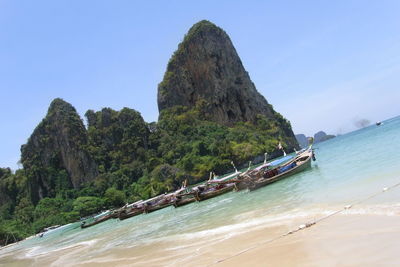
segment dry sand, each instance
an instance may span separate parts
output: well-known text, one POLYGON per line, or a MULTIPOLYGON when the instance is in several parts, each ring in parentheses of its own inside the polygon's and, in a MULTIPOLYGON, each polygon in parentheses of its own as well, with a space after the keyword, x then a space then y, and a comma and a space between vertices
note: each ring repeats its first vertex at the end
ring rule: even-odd
POLYGON ((281 238, 272 242, 268 241, 296 228, 309 220, 305 219, 289 222, 279 226, 260 228, 230 237, 221 237, 219 241, 211 244, 207 238, 179 241, 169 240, 138 247, 128 248, 113 248, 102 255, 93 255, 96 246, 77 246, 57 252, 37 257, 28 261, 23 260, 19 261, 14 257, 0 259, 0 265, 11 266, 138 266, 250 266, 400 266, 400 260, 398 256, 400 249, 400 216, 368 215, 337 215, 298 232, 281 238))
POLYGON ((129 250, 124 249, 116 251, 101 259, 80 264, 83 266, 124 266, 128 265, 135 266, 253 266, 400 266, 400 259, 398 255, 400 250, 400 216, 366 215, 337 215, 291 235, 286 236, 272 242, 268 241, 296 228, 309 220, 294 221, 284 225, 250 231, 206 246, 207 240, 195 240, 191 243, 181 244, 181 249, 171 250, 172 243, 160 244, 156 246, 145 247, 129 250))
MULTIPOLYGON (((400 266, 400 259, 398 255, 400 247, 400 216, 377 216, 348 215, 334 217, 298 232, 294 234, 268 244, 261 245, 256 248, 237 256, 233 257, 215 265, 216 266, 400 266)), ((260 235, 255 241, 257 243, 268 239, 267 236, 260 235)), ((236 241, 232 240, 232 244, 236 241)))
MULTIPOLYGON (((354 215, 340 215, 321 222, 311 227, 269 243, 267 242, 274 236, 279 236, 278 232, 284 228, 265 231, 258 231, 235 237, 208 248, 199 258, 197 262, 182 262, 182 266, 293 266, 400 266, 399 252, 400 248, 400 216, 354 215)), ((286 226, 291 230, 296 228, 295 224, 286 226)), ((283 233, 288 231, 280 231, 283 233)))

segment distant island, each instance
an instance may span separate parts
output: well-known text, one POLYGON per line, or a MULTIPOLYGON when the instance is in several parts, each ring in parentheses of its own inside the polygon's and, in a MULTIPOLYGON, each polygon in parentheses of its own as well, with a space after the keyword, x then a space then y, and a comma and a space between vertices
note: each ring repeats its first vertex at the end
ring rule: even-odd
POLYGON ((184 180, 194 183, 207 179, 210 171, 220 174, 232 171, 231 160, 238 166, 245 165, 251 160, 255 162, 262 160, 266 151, 273 157, 283 153, 277 148, 280 142, 287 152, 299 147, 289 121, 273 109, 272 105, 257 91, 242 63, 228 35, 220 28, 208 21, 200 21, 189 30, 168 63, 164 77, 158 87, 158 107, 160 112, 158 122, 145 122, 139 112, 127 107, 118 111, 107 107, 99 111, 90 110, 86 111, 87 128, 73 106, 60 98, 54 99, 49 106, 47 114, 34 130, 27 142, 21 148, 21 161, 23 168, 14 173, 8 168, 0 168, 0 245, 24 238, 52 225, 60 225, 74 221, 104 209, 121 206, 128 202, 144 199, 179 188, 184 180))
POLYGON ((310 143, 310 140, 313 140, 313 143, 318 143, 326 141, 335 137, 337 136, 333 135, 327 134, 323 131, 318 131, 320 132, 315 133, 313 137, 307 137, 303 134, 296 134, 295 136, 297 141, 302 148, 308 147, 310 143))

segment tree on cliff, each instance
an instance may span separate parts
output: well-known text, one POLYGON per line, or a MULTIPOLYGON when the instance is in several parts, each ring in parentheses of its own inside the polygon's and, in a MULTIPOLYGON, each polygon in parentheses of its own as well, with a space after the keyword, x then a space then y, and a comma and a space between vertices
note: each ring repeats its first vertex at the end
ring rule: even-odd
POLYGON ((280 141, 287 151, 298 147, 289 121, 276 111, 256 89, 244 67, 229 37, 222 29, 207 21, 200 21, 191 28, 169 62, 163 79, 158 86, 158 106, 160 113, 158 122, 146 123, 139 112, 129 108, 116 111, 110 108, 104 108, 100 111, 88 110, 85 115, 88 123, 87 129, 73 106, 58 97, 51 103, 46 116, 35 129, 25 145, 21 147, 23 169, 13 174, 8 169, 0 169, 0 231, 17 232, 24 236, 39 231, 44 227, 76 220, 80 216, 86 216, 101 210, 121 205, 125 202, 148 198, 178 188, 184 180, 195 183, 205 179, 211 171, 221 174, 232 171, 231 160, 238 165, 247 165, 248 160, 260 160, 259 156, 267 152, 274 155, 281 152, 276 149, 280 141))

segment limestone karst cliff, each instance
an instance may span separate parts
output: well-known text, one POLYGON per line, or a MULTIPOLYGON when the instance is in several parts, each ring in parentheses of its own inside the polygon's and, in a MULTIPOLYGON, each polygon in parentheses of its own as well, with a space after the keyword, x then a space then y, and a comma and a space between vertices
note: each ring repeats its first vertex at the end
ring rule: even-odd
POLYGON ((49 108, 46 116, 36 128, 29 138, 27 143, 21 147, 21 161, 27 173, 32 200, 35 202, 44 197, 50 196, 54 196, 56 191, 63 189, 73 188, 77 189, 84 183, 93 180, 97 175, 97 165, 87 151, 85 147, 88 141, 87 133, 82 121, 73 106, 61 99, 58 98, 53 100, 49 108))
MULTIPOLYGON (((164 77, 158 88, 158 106, 162 117, 162 111, 175 106, 193 107, 200 104, 203 106, 204 118, 228 126, 232 126, 237 122, 254 122, 260 114, 268 119, 275 120, 279 117, 281 120, 281 115, 274 111, 272 107, 267 101, 256 89, 241 61, 229 37, 225 31, 208 21, 203 20, 192 26, 169 61, 164 77)), ((280 123, 279 127, 284 131, 291 147, 298 146, 289 123, 280 123)))
MULTIPOLYGON (((21 162, 24 168, 13 173, 10 169, 0 167, 0 219, 13 220, 6 225, 18 226, 19 238, 28 236, 52 225, 76 221, 81 216, 89 215, 106 208, 114 208, 124 203, 145 199, 179 188, 185 180, 194 185, 208 178, 211 171, 221 175, 233 171, 232 162, 240 169, 263 161, 267 151, 269 160, 284 153, 277 148, 280 142, 288 154, 298 147, 289 121, 276 111, 256 89, 244 67, 229 37, 222 29, 207 21, 201 21, 192 27, 170 60, 163 80, 158 87, 158 105, 160 113, 158 122, 146 123, 138 111, 126 107, 118 111, 106 107, 98 111, 90 110, 86 111, 87 129, 73 106, 59 98, 52 102, 45 117, 34 130, 26 144, 21 147, 21 162)), ((3 240, 0 232, 0 245, 3 240)))
POLYGON ((325 141, 331 139, 335 137, 335 135, 329 135, 324 132, 324 131, 320 131, 314 134, 314 143, 317 143, 325 141))
POLYGON ((296 134, 295 136, 300 146, 300 147, 304 148, 309 146, 310 142, 313 143, 318 143, 326 141, 335 137, 335 135, 326 134, 324 131, 320 131, 316 133, 315 133, 313 137, 307 137, 303 134, 296 134))
POLYGON ((303 134, 296 134, 295 136, 300 146, 300 147, 304 148, 309 146, 309 138, 307 137, 303 134))

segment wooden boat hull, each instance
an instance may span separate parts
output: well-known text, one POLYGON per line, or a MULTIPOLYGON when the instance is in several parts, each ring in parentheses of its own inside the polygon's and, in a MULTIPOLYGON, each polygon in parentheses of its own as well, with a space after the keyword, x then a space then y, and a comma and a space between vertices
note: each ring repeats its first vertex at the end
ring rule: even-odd
POLYGON ((249 187, 249 182, 248 184, 247 180, 242 180, 244 181, 241 181, 236 184, 236 189, 234 190, 238 191, 247 190, 249 187))
POLYGON ((117 219, 118 218, 120 213, 119 210, 116 210, 112 212, 111 217, 117 219))
POLYGON ((248 189, 251 191, 255 190, 259 188, 275 182, 283 179, 289 176, 293 175, 311 167, 311 157, 312 159, 311 153, 306 160, 305 160, 295 167, 287 171, 277 175, 270 178, 266 178, 255 181, 248 184, 248 189))
POLYGON ((234 183, 232 183, 218 190, 206 192, 192 192, 193 196, 178 200, 173 203, 174 207, 178 207, 183 206, 196 201, 202 201, 208 199, 233 191, 236 187, 234 183))
POLYGON ((171 202, 163 204, 158 205, 150 206, 145 207, 144 212, 144 213, 148 213, 153 212, 157 210, 165 208, 169 206, 173 205, 173 203, 169 203, 171 202))
POLYGON ((234 184, 230 184, 218 190, 213 191, 209 192, 201 193, 197 194, 198 201, 202 201, 208 199, 233 191, 235 188, 235 184, 233 183, 234 184))
POLYGON ((143 210, 136 210, 134 211, 128 212, 122 211, 124 212, 120 212, 118 217, 120 220, 124 220, 141 214, 143 213, 143 210))
MULTIPOLYGON (((253 171, 246 174, 245 176, 240 178, 240 179, 235 181, 236 183, 235 191, 240 191, 249 189, 249 186, 255 182, 253 181, 260 179, 263 171, 266 167, 257 171, 253 171)), ((287 161, 282 165, 287 165, 293 163, 297 159, 299 158, 294 158, 287 161)))
POLYGON ((87 228, 98 224, 108 220, 112 218, 113 218, 112 214, 108 215, 107 215, 102 218, 99 219, 87 224, 85 223, 86 224, 81 224, 81 228, 84 229, 82 228, 87 228))
POLYGON ((173 204, 173 205, 175 208, 179 207, 192 203, 196 201, 196 199, 193 195, 192 197, 188 197, 184 199, 178 200, 176 200, 173 204))

